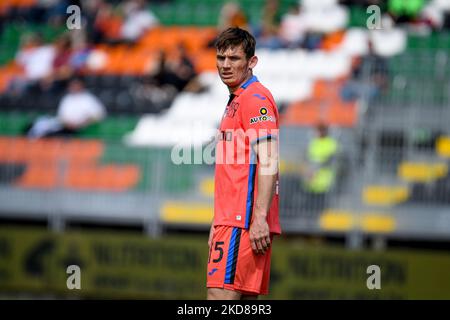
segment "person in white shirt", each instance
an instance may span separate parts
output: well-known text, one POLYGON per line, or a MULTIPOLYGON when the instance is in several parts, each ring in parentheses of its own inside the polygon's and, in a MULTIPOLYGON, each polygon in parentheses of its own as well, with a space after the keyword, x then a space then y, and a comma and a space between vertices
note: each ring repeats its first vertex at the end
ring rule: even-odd
POLYGON ((300 10, 299 4, 295 5, 292 5, 289 10, 281 19, 279 31, 279 37, 286 47, 295 48, 300 47, 304 40, 305 35, 308 30, 307 22, 303 14, 300 10))
POLYGON ((126 2, 124 9, 126 17, 121 29, 121 35, 124 40, 133 41, 138 40, 141 35, 146 31, 151 28, 157 26, 159 22, 157 18, 151 11, 146 8, 144 1, 140 0, 134 0, 126 2))
POLYGON ((13 78, 9 85, 8 91, 15 96, 20 95, 34 87, 40 87, 51 74, 53 67, 53 62, 55 55, 55 48, 51 45, 45 45, 40 34, 26 34, 22 39, 21 47, 17 53, 15 59, 16 64, 22 68, 23 73, 13 78))
POLYGON ((91 124, 101 121, 106 116, 106 112, 105 108, 99 99, 94 95, 86 90, 82 81, 76 78, 69 83, 68 92, 62 99, 59 105, 56 117, 50 117, 46 116, 38 118, 27 133, 28 137, 32 138, 36 138, 54 136, 62 136, 72 135, 91 124))

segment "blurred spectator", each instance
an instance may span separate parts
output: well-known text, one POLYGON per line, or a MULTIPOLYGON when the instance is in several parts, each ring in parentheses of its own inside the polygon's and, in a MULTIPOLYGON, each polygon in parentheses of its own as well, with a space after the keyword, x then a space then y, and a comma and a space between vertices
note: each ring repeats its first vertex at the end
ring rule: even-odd
POLYGON ((239 27, 243 29, 248 29, 248 20, 240 5, 236 2, 226 2, 222 7, 219 16, 218 26, 219 32, 226 29, 230 27, 239 27))
POLYGON ((48 89, 54 92, 60 92, 66 87, 68 80, 72 77, 74 72, 70 64, 70 60, 72 55, 71 45, 71 41, 68 35, 64 34, 56 40, 55 47, 55 54, 52 65, 52 72, 46 79, 47 84, 47 88, 43 89, 48 89))
POLYGON ((336 170, 336 156, 339 148, 338 143, 333 137, 329 135, 327 125, 321 123, 316 126, 316 136, 310 141, 308 146, 306 163, 303 164, 301 170, 302 174, 304 197, 303 207, 308 208, 312 208, 318 210, 323 210, 325 205, 326 196, 331 190, 335 182, 336 170))
POLYGON ((90 41, 94 43, 111 42, 115 42, 121 38, 121 30, 123 22, 123 18, 115 8, 110 4, 101 0, 97 0, 88 6, 87 14, 88 28, 88 33, 90 41))
POLYGON ((6 22, 7 18, 6 10, 4 11, 0 9, 0 37, 2 37, 3 33, 4 23, 6 22))
POLYGON ((125 3, 123 10, 125 15, 125 20, 122 26, 121 31, 121 37, 125 40, 134 42, 138 40, 142 35, 146 31, 158 25, 158 20, 156 17, 146 6, 145 0, 130 0, 125 3))
MULTIPOLYGON (((100 25, 102 24, 98 21, 100 15, 104 15, 106 13, 112 16, 112 9, 111 5, 105 3, 104 0, 82 0, 83 20, 83 28, 86 33, 88 41, 95 44, 100 42, 104 40, 105 36, 104 33, 108 30, 103 30, 100 25)), ((120 20, 119 28, 115 28, 119 31, 122 21, 120 20)), ((116 32, 117 36, 120 32, 116 32)), ((108 19, 104 19, 105 21, 108 19)))
POLYGON ((290 7, 288 12, 281 18, 281 22, 279 31, 279 35, 285 47, 292 48, 297 48, 301 46, 304 40, 305 35, 307 31, 307 25, 305 19, 302 19, 301 10, 299 5, 295 4, 290 7))
POLYGON ((315 14, 315 9, 307 9, 310 11, 305 11, 305 9, 296 4, 291 6, 289 10, 282 18, 279 35, 287 48, 299 48, 301 47, 310 50, 320 49, 324 35, 324 33, 317 26, 320 22, 315 14))
POLYGON ((293 175, 293 173, 283 175, 280 180, 282 191, 280 204, 287 210, 292 210, 301 214, 306 215, 319 213, 323 211, 327 204, 327 199, 335 185, 337 173, 337 156, 339 148, 339 144, 333 137, 328 134, 328 126, 320 122, 315 129, 315 136, 309 141, 307 150, 303 159, 293 175))
POLYGON ((359 98, 367 99, 369 101, 374 99, 384 90, 388 87, 389 79, 389 72, 387 59, 379 55, 374 51, 372 42, 369 41, 368 46, 369 50, 367 55, 361 57, 360 61, 354 69, 352 73, 352 77, 345 83, 341 90, 341 96, 344 101, 352 101, 359 98))
POLYGON ((195 70, 194 65, 188 56, 184 45, 179 44, 175 53, 172 59, 168 59, 163 51, 160 54, 160 59, 157 67, 153 74, 153 76, 159 86, 173 86, 177 92, 183 91, 189 83, 196 78, 197 74, 195 70))
POLYGON ((46 79, 51 75, 53 68, 53 63, 56 52, 54 46, 43 44, 42 37, 38 34, 33 34, 29 35, 26 35, 23 39, 21 47, 16 56, 16 62, 23 70, 23 76, 15 78, 11 81, 9 91, 14 95, 18 95, 23 93, 27 90, 37 88, 44 84, 46 79))
POLYGON ((85 70, 91 49, 90 45, 86 40, 86 35, 82 33, 77 37, 72 38, 72 52, 69 63, 71 67, 76 75, 82 74, 85 70))
POLYGON ((51 0, 45 0, 42 2, 53 2, 53 5, 48 8, 47 13, 46 20, 49 24, 57 26, 65 25, 67 17, 67 8, 72 5, 75 5, 81 8, 80 0, 55 0, 57 1, 51 0))
POLYGON ((73 5, 81 6, 80 0, 37 0, 30 6, 22 6, 12 7, 9 12, 8 15, 11 20, 23 20, 24 18, 28 22, 41 24, 46 23, 55 26, 60 26, 64 24, 66 20, 67 16, 66 10, 68 6, 73 5))
POLYGON ((193 64, 188 56, 184 45, 178 44, 178 49, 173 56, 169 59, 164 51, 160 52, 159 60, 154 68, 141 84, 135 86, 132 90, 134 98, 141 104, 145 104, 146 101, 157 109, 160 109, 169 104, 180 91, 200 92, 204 89, 198 80, 197 74, 193 64))
POLYGON ((101 121, 105 117, 106 113, 105 107, 102 104, 95 96, 86 90, 82 81, 78 79, 74 79, 69 83, 68 93, 64 96, 59 105, 56 117, 43 116, 38 118, 31 126, 26 129, 29 138, 37 138, 53 136, 63 136, 72 135, 91 124, 101 121))
POLYGON ((421 16, 422 22, 431 26, 434 30, 438 31, 442 29, 450 29, 450 1, 444 0, 433 0, 428 2, 421 12, 421 16))
POLYGON ((338 0, 302 0, 302 19, 306 21, 308 27, 303 43, 303 47, 309 50, 314 50, 322 48, 323 41, 326 35, 345 29, 348 23, 349 14, 347 8, 338 4, 338 0))
POLYGON ((305 32, 304 40, 302 46, 304 48, 308 50, 314 50, 322 48, 325 35, 323 32, 311 31, 312 30, 305 32))
POLYGON ((262 29, 263 33, 266 32, 269 34, 275 34, 278 32, 278 28, 281 21, 281 17, 279 13, 279 0, 266 0, 263 10, 262 23, 261 21, 262 29))
POLYGON ((255 30, 254 35, 257 39, 257 47, 260 48, 278 49, 283 47, 283 44, 281 40, 278 35, 279 31, 279 27, 281 20, 281 16, 279 12, 279 0, 267 0, 263 9, 263 13, 259 30, 255 30))
MULTIPOLYGON (((239 4, 239 3, 232 1, 224 3, 220 11, 218 21, 217 31, 218 31, 216 35, 208 41, 207 46, 209 48, 215 48, 215 44, 217 39, 218 34, 222 31, 230 27, 239 27, 246 30, 249 30, 248 20, 245 14, 239 4)), ((256 34, 258 31, 256 29, 256 34)))

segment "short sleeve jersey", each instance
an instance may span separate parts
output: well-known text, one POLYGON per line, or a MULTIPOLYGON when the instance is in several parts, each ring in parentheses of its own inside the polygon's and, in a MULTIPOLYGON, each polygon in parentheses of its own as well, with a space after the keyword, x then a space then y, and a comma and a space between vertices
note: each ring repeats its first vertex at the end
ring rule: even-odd
MULTIPOLYGON (((269 90, 262 85, 254 75, 231 95, 222 118, 219 130, 219 136, 216 149, 215 187, 214 225, 223 225, 249 229, 252 219, 254 203, 257 198, 258 172, 260 164, 253 146, 263 140, 278 140, 279 118, 277 107, 269 90)), ((276 188, 267 217, 270 233, 281 234, 279 219, 278 179, 278 169, 276 170, 277 180, 276 188)))

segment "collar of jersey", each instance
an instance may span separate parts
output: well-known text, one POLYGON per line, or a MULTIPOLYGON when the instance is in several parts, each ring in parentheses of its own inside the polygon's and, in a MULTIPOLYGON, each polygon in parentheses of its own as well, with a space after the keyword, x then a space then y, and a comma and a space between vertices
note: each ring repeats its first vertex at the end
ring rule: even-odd
POLYGON ((240 95, 245 89, 253 83, 255 82, 259 82, 259 81, 256 76, 252 76, 252 77, 239 87, 233 94, 236 96, 240 95))

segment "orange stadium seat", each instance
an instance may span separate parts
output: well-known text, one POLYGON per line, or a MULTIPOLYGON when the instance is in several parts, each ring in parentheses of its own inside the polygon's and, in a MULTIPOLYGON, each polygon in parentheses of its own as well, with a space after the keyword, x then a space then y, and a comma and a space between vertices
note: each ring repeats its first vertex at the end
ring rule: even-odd
POLYGON ((295 125, 310 126, 314 125, 320 121, 320 109, 311 101, 306 102, 297 102, 290 105, 287 110, 283 117, 282 115, 281 122, 285 125, 295 125))
POLYGON ((313 91, 313 97, 319 99, 326 99, 331 101, 340 100, 340 96, 339 92, 342 85, 342 80, 318 80, 314 82, 313 91))
POLYGON ((211 27, 182 27, 176 26, 166 27, 160 26, 151 29, 142 36, 135 46, 131 47, 124 45, 117 45, 113 47, 106 45, 97 45, 96 49, 105 53, 107 57, 107 62, 105 66, 95 71, 95 73, 108 74, 117 74, 142 75, 148 72, 152 63, 156 60, 160 51, 164 51, 169 60, 175 56, 178 44, 184 44, 187 50, 188 55, 193 59, 198 72, 213 70, 215 69, 215 55, 214 50, 208 49, 207 45, 215 36, 217 32, 215 28, 211 27))
POLYGON ((328 111, 329 112, 328 116, 328 120, 330 124, 343 127, 352 127, 356 125, 357 119, 357 107, 356 103, 348 103, 344 104, 338 104, 331 107, 328 111))
POLYGON ((51 158, 53 158, 53 148, 49 146, 52 143, 50 142, 38 140, 33 141, 22 137, 15 137, 11 138, 7 137, 0 137, 0 161, 7 162, 27 162, 35 160, 36 161, 47 161, 51 158))
MULTIPOLYGON (((14 77, 23 74, 23 72, 22 68, 13 61, 0 68, 0 93, 5 91, 6 90, 9 83, 14 77)), ((1 12, 1 7, 0 10, 1 12)))
POLYGON ((17 162, 22 163, 54 163, 60 160, 66 160, 70 162, 78 163, 95 162, 103 153, 103 142, 94 140, 73 140, 65 141, 61 139, 46 139, 32 140, 22 137, 0 137, 0 161, 11 163, 17 162))
POLYGON ((83 140, 71 140, 66 142, 65 149, 66 156, 71 162, 71 164, 88 163, 92 163, 98 160, 102 156, 104 149, 104 145, 101 141, 95 140, 91 140, 87 141, 83 140))
POLYGON ((350 103, 344 104, 338 101, 334 104, 328 105, 321 105, 321 100, 313 99, 306 102, 297 102, 290 105, 281 120, 282 124, 287 125, 314 126, 320 122, 324 122, 330 125, 345 127, 353 127, 357 121, 357 109, 355 103, 350 103))
POLYGON ((161 27, 155 27, 144 34, 140 39, 138 44, 146 48, 147 49, 152 49, 154 50, 158 48, 158 44, 164 36, 163 35, 163 28, 161 27))
POLYGON ((37 0, 9 0, 4 0, 1 2, 6 2, 10 4, 10 6, 17 7, 22 7, 22 8, 26 7, 30 7, 37 3, 37 0))
POLYGON ((199 73, 209 71, 215 71, 216 69, 216 52, 213 48, 208 50, 204 50, 194 57, 194 64, 197 72, 199 73))
POLYGON ((341 44, 344 39, 345 33, 345 31, 341 30, 342 31, 337 31, 326 35, 321 45, 321 48, 326 51, 331 51, 335 49, 341 44))
POLYGON ((109 74, 119 74, 121 70, 124 63, 129 62, 127 58, 127 49, 124 45, 120 45, 115 47, 107 49, 108 60, 104 73, 109 74))
POLYGON ((58 170, 57 166, 40 163, 41 164, 32 164, 28 165, 24 173, 21 177, 16 180, 15 185, 22 188, 28 188, 51 189, 57 187, 58 181, 58 170))
POLYGON ((138 47, 131 50, 125 54, 126 59, 120 59, 118 63, 118 73, 123 74, 139 75, 143 75, 147 71, 147 68, 151 61, 155 59, 155 55, 154 51, 149 50, 145 48, 138 47))
POLYGON ((74 166, 70 167, 65 178, 65 187, 82 190, 123 191, 124 191, 135 186, 139 180, 140 172, 139 168, 134 165, 107 165, 105 166, 74 166))
POLYGON ((203 38, 202 37, 202 30, 197 28, 188 27, 183 30, 182 31, 182 41, 186 47, 187 51, 191 53, 192 53, 198 52, 205 47, 205 42, 203 38))
POLYGON ((295 102, 290 105, 281 119, 282 124, 289 125, 293 125, 310 126, 315 125, 320 122, 324 122, 331 125, 346 127, 351 127, 355 125, 357 121, 357 106, 355 102, 346 103, 342 101, 340 94, 340 90, 345 80, 345 77, 333 80, 318 80, 314 83, 312 96, 309 100, 295 102))

